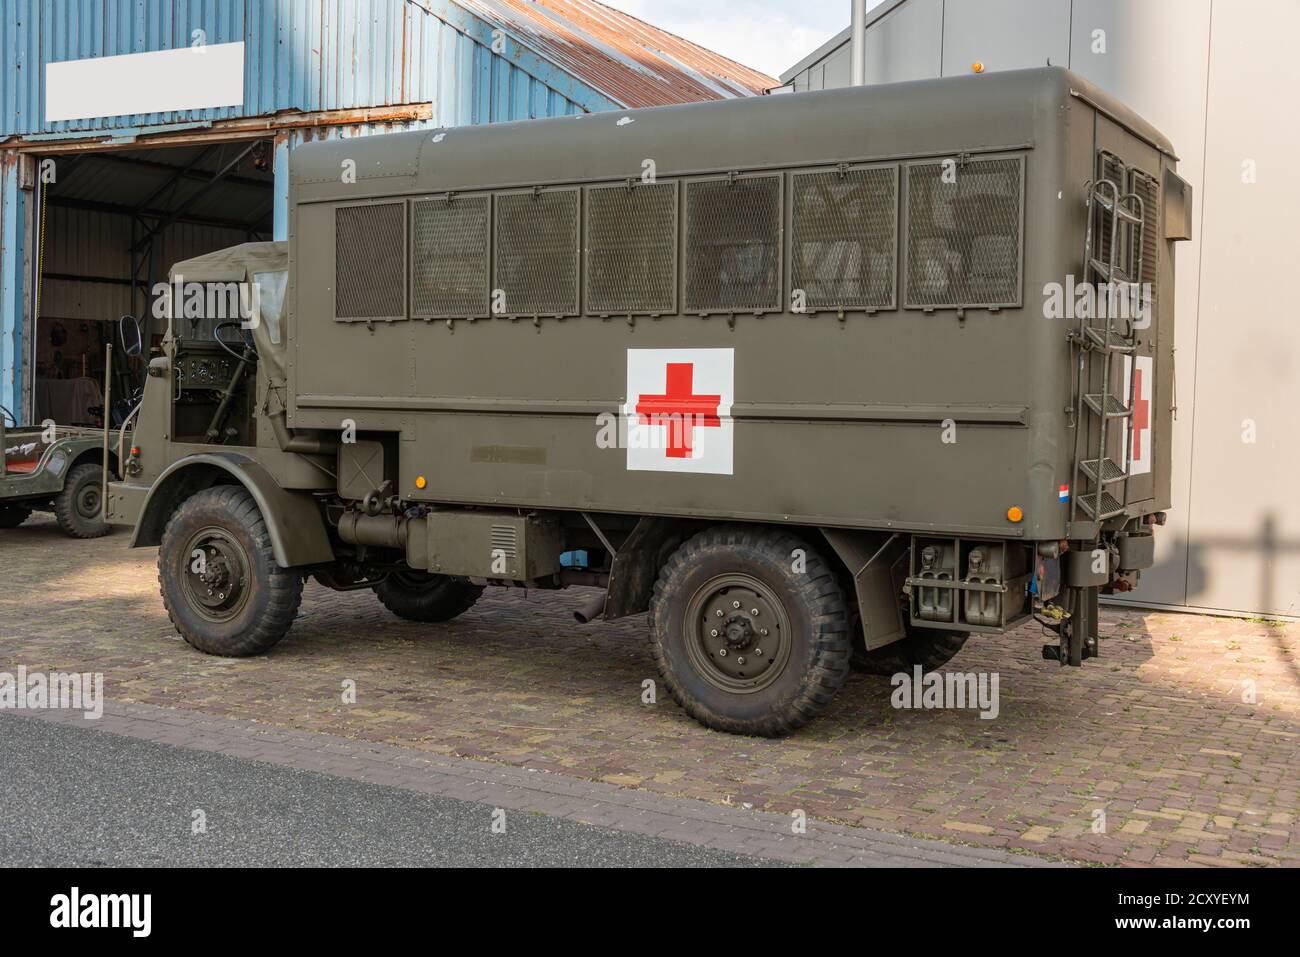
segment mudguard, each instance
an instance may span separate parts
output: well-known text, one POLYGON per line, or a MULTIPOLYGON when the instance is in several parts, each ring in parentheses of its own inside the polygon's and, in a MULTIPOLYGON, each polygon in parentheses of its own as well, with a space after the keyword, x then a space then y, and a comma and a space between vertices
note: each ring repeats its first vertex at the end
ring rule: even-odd
POLYGON ((240 484, 253 496, 267 525, 277 565, 288 568, 331 563, 335 558, 322 513, 311 495, 283 490, 263 466, 245 455, 231 452, 212 452, 187 456, 170 465, 154 484, 144 503, 130 543, 132 548, 159 545, 168 518, 182 501, 197 492, 221 484, 240 484))

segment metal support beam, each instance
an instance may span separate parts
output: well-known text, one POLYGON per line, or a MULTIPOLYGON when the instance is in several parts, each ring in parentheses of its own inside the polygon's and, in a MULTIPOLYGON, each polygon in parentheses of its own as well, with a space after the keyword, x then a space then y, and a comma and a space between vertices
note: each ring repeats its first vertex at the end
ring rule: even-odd
POLYGON ((152 131, 146 127, 136 130, 130 139, 123 139, 123 130, 112 133, 97 131, 54 141, 36 140, 14 136, 0 142, 0 147, 15 149, 23 153, 68 155, 85 152, 137 151, 159 147, 177 147, 236 141, 265 140, 280 132, 327 127, 426 121, 432 118, 432 103, 415 104, 303 113, 297 110, 287 110, 270 117, 239 118, 205 123, 198 129, 152 131))
POLYGON ((851 0, 852 9, 851 18, 851 85, 856 87, 865 85, 866 81, 865 43, 866 15, 866 0, 851 0))
MULTIPOLYGON (((197 159, 183 167, 168 163, 140 158, 136 155, 110 151, 91 154, 79 154, 83 156, 93 155, 95 159, 125 166, 131 166, 144 170, 150 170, 171 175, 178 174, 185 180, 203 183, 208 182, 213 176, 213 172, 194 168, 211 154, 210 148, 199 155, 197 159)), ((256 188, 265 188, 270 182, 269 178, 264 180, 248 176, 238 176, 232 175, 225 178, 227 183, 256 188)), ((148 148, 146 143, 143 148, 148 148)))
POLYGON ((257 140, 238 153, 235 158, 222 167, 212 179, 193 193, 163 221, 157 224, 140 240, 134 245, 133 250, 140 248, 177 221, 196 201, 217 185, 243 161, 259 145, 257 140))
POLYGON ((81 282, 101 284, 107 284, 147 288, 147 284, 141 280, 129 278, 59 273, 45 271, 42 276, 45 281, 58 281, 81 282))
MULTIPOLYGON (((163 210, 137 210, 129 206, 99 201, 77 199, 59 198, 52 195, 47 202, 52 207, 75 209, 134 217, 157 222, 173 215, 167 211, 163 210)), ((248 221, 193 215, 182 215, 173 219, 168 225, 179 223, 243 230, 249 226, 248 221)), ((132 245, 132 250, 137 251, 137 247, 142 248, 148 244, 142 240, 132 245)))
MULTIPOLYGON (((141 202, 135 205, 139 209, 145 209, 151 207, 156 200, 176 187, 180 182, 193 168, 211 154, 215 147, 200 152, 191 163, 186 166, 174 170, 163 185, 141 202)), ((107 161, 133 162, 129 160, 123 160, 119 157, 114 157, 110 154, 99 159, 107 161)), ((156 164, 160 166, 166 164, 156 164)))

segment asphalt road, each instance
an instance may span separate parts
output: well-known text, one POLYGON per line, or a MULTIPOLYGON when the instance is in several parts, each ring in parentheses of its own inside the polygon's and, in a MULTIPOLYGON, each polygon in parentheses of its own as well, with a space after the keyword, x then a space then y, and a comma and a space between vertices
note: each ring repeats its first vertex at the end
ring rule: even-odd
POLYGON ((487 866, 674 867, 775 865, 770 861, 518 811, 506 811, 505 834, 492 833, 493 807, 120 736, 86 727, 57 725, 36 719, 0 713, 0 866, 487 866), (207 833, 192 834, 193 811, 204 811, 207 833))

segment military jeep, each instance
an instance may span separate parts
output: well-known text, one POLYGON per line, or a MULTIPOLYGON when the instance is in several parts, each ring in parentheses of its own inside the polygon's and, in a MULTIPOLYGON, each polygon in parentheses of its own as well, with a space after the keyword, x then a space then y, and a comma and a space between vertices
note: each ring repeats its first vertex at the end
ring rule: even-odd
POLYGON ((0 411, 0 522, 0 530, 19 527, 36 511, 51 511, 65 534, 78 539, 92 539, 107 535, 110 529, 102 514, 104 476, 101 433, 90 429, 54 425, 5 429, 6 412, 0 411))

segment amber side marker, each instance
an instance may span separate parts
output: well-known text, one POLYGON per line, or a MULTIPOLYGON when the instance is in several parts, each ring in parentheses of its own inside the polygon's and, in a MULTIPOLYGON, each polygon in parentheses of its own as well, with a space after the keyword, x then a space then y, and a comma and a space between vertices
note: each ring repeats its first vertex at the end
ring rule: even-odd
POLYGON ((425 476, 421 475, 416 478, 415 483, 416 487, 421 490, 425 489, 427 485, 427 481, 425 476))
POLYGON ((1023 512, 1021 508, 1013 506, 1008 509, 1007 514, 1008 520, 1014 523, 1018 523, 1022 521, 1023 517, 1023 512))

